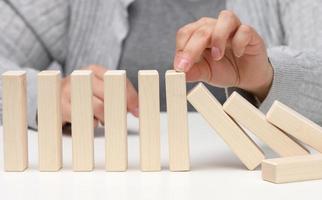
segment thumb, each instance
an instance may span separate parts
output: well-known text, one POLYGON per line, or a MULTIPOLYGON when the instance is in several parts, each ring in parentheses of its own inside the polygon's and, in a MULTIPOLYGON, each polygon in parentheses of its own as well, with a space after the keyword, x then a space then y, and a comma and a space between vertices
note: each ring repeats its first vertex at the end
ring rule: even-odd
POLYGON ((211 79, 211 71, 210 67, 211 67, 208 62, 204 59, 201 60, 201 61, 193 65, 186 73, 186 80, 189 82, 194 82, 201 81, 206 82, 208 83, 211 79))

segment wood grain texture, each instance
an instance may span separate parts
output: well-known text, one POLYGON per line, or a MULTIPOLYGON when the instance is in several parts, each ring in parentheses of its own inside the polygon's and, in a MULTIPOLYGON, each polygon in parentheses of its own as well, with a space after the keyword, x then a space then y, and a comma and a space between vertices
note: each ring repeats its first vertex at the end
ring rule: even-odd
POLYGON ((38 74, 38 138, 39 166, 39 171, 55 171, 59 170, 62 166, 62 123, 61 100, 61 79, 59 71, 43 71, 38 74))
POLYGON ((306 155, 310 153, 303 147, 297 143, 289 137, 284 133, 274 126, 267 121, 265 115, 240 95, 236 92, 234 92, 223 105, 224 111, 227 113, 239 123, 244 126, 248 129, 266 144, 273 150, 281 156, 285 157, 286 156, 306 155))
POLYGON ((73 162, 73 171, 91 171, 94 167, 94 138, 93 122, 92 85, 92 72, 85 70, 75 70, 71 75, 71 104, 72 110, 71 114, 72 122, 72 140, 73 162))
POLYGON ((236 155, 244 164, 249 170, 255 169, 262 161, 265 157, 263 153, 260 149, 250 137, 227 115, 223 110, 222 106, 208 90, 201 82, 194 89, 190 91, 187 97, 189 102, 193 105, 196 110, 206 119, 213 129, 217 132, 236 155))
POLYGON ((190 170, 189 145, 189 136, 188 127, 187 108, 186 85, 185 73, 181 72, 177 72, 173 70, 168 70, 165 75, 166 85, 166 99, 167 103, 168 123, 168 131, 169 153, 169 169, 172 171, 185 171, 190 170))
POLYGON ((128 161, 127 134, 127 110, 126 77, 126 72, 123 70, 112 70, 106 72, 104 76, 104 112, 105 128, 106 150, 106 163, 105 167, 107 171, 124 171, 127 169, 128 161))
POLYGON ((316 155, 299 156, 280 158, 264 160, 262 164, 262 178, 267 181, 275 183, 283 183, 301 181, 318 179, 322 179, 322 157, 321 153, 316 155))
POLYGON ((292 109, 278 101, 275 101, 272 106, 268 112, 266 116, 267 120, 288 134, 291 135, 306 144, 310 146, 318 151, 322 153, 322 128, 318 125, 292 109))
POLYGON ((161 170, 160 155, 160 111, 159 88, 159 76, 157 70, 140 70, 138 79, 139 97, 139 113, 140 149, 140 163, 142 171, 157 171, 161 170))
POLYGON ((26 74, 24 71, 9 71, 2 74, 2 96, 3 122, 4 144, 4 167, 5 171, 24 171, 28 166, 28 147, 27 124, 27 107, 26 74))

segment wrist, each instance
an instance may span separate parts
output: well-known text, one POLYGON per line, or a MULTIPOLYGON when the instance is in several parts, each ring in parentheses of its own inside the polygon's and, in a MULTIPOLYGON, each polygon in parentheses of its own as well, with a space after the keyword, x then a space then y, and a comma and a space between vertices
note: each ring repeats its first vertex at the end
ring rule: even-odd
POLYGON ((265 68, 266 70, 265 76, 263 78, 264 81, 253 91, 253 93, 258 99, 261 102, 265 99, 269 92, 273 81, 273 77, 274 71, 272 66, 270 62, 268 61, 267 67, 265 68))

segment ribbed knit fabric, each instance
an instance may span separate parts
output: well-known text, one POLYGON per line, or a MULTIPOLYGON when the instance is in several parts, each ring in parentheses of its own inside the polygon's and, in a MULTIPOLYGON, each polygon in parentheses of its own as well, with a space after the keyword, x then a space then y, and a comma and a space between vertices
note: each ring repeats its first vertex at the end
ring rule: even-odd
POLYGON ((275 100, 279 100, 307 117, 322 125, 322 27, 322 1, 318 0, 305 1, 301 0, 228 0, 227 7, 235 11, 242 20, 242 22, 252 25, 260 34, 264 39, 268 47, 268 55, 273 66, 274 70, 274 78, 273 83, 268 95, 260 107, 263 112, 267 111, 275 100))
POLYGON ((46 1, 42 0, 6 0, 0 2, 0 73, 10 70, 26 70, 28 79, 28 124, 30 128, 37 128, 36 118, 37 106, 37 73, 41 70, 47 69, 51 62, 55 61, 59 63, 62 67, 64 74, 68 74, 74 70, 92 64, 101 64, 110 68, 115 69, 119 60, 123 40, 126 36, 128 31, 127 13, 126 8, 133 0, 50 0, 46 1))

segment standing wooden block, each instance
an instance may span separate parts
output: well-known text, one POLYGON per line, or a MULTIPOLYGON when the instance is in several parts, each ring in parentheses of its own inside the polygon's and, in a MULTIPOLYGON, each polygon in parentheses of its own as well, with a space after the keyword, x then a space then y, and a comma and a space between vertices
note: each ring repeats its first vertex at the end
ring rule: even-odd
POLYGON ((201 82, 191 91, 189 93, 187 97, 189 101, 200 114, 201 114, 223 139, 226 143, 245 165, 249 170, 255 169, 262 161, 265 157, 263 153, 256 144, 252 140, 223 110, 222 106, 213 96, 201 82))
POLYGON ((75 70, 71 75, 71 104, 72 110, 71 114, 72 122, 72 133, 73 167, 73 171, 91 171, 94 167, 94 144, 93 136, 94 138, 93 121, 93 107, 92 100, 93 96, 92 91, 92 72, 85 70, 75 70))
POLYGON ((166 97, 167 101, 168 123, 168 130, 169 138, 168 136, 169 144, 169 169, 172 171, 186 171, 190 169, 189 148, 189 136, 188 129, 187 108, 186 87, 186 83, 185 74, 182 72, 177 72, 173 70, 168 70, 165 77, 166 81, 166 97))
POLYGON ((273 150, 281 156, 288 156, 305 155, 309 152, 303 147, 290 138, 284 133, 270 123, 266 121, 265 115, 235 91, 228 99, 225 103, 223 107, 225 112, 229 114, 233 118, 247 128, 260 139, 265 143, 273 150))
POLYGON ((159 91, 159 76, 157 70, 139 70, 139 79, 138 83, 139 91, 139 113, 140 117, 139 121, 140 131, 140 163, 142 171, 157 171, 161 170, 160 155, 160 114, 159 91))
POLYGON ((113 70, 111 71, 107 71, 104 76, 104 112, 105 128, 106 150, 106 171, 126 171, 128 162, 127 137, 127 106, 126 83, 126 72, 123 70, 113 70))
POLYGON ((26 80, 26 75, 24 71, 9 71, 2 74, 2 85, 3 121, 4 143, 4 169, 7 171, 24 171, 28 166, 28 154, 27 121, 27 113, 26 80))
POLYGON ((276 100, 268 112, 266 116, 267 120, 290 135, 291 135, 301 141, 317 150, 322 153, 322 128, 310 120, 278 101, 276 100))
POLYGON ((62 124, 61 101, 61 79, 59 71, 43 71, 38 74, 38 128, 39 162, 39 171, 55 171, 59 170, 62 166, 62 124))
POLYGON ((275 183, 283 183, 299 181, 311 180, 318 179, 322 179, 322 157, 321 153, 316 155, 299 156, 280 158, 264 160, 262 164, 262 178, 267 181, 275 183))

